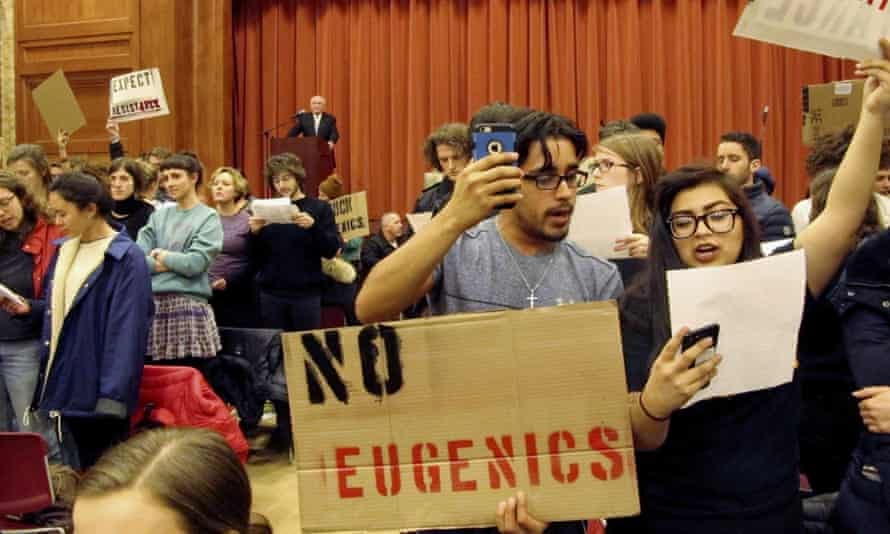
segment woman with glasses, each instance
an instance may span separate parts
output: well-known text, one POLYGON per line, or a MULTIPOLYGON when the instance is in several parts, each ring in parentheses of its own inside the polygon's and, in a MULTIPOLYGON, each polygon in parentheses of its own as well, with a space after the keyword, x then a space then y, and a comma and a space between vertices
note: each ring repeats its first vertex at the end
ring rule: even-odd
MULTIPOLYGON (((261 318, 264 327, 284 330, 290 332, 316 329, 321 327, 321 296, 325 281, 321 259, 334 257, 342 245, 332 209, 328 203, 307 196, 302 189, 306 174, 300 159, 295 154, 285 153, 272 156, 265 164, 264 175, 280 197, 290 198, 294 211, 292 222, 284 224, 269 224, 258 216, 250 217, 248 222, 253 236, 253 260, 256 266, 261 318)), ((287 402, 275 402, 278 416, 278 432, 273 435, 273 447, 288 448, 290 443, 289 412, 287 402)))
MULTIPOLYGON (((648 271, 640 283, 629 290, 622 302, 622 335, 627 366, 639 368, 636 374, 629 369, 630 390, 639 392, 630 410, 635 430, 635 446, 638 452, 638 469, 642 512, 639 518, 609 522, 609 533, 694 533, 733 532, 784 533, 800 531, 798 428, 801 404, 798 380, 766 390, 703 401, 683 410, 679 409, 716 374, 719 356, 698 367, 689 367, 711 342, 706 339, 683 353, 679 351, 685 328, 671 335, 666 278, 667 270, 729 265, 761 257, 757 220, 743 192, 724 173, 712 168, 684 167, 662 179, 657 186, 648 271)), ((854 138, 834 181, 822 215, 794 240, 794 247, 806 251, 807 287, 811 300, 825 291, 858 237, 861 224, 869 205, 880 154, 885 115, 890 109, 890 63, 882 62, 868 69, 862 113, 854 138)))
POLYGON ((615 247, 616 252, 627 251, 630 256, 636 258, 646 258, 650 244, 648 236, 655 199, 654 190, 662 169, 662 153, 657 142, 647 135, 630 133, 607 137, 595 148, 593 160, 590 164, 593 181, 598 191, 621 186, 625 187, 627 192, 633 229, 633 234, 617 240, 615 247))
POLYGON ((40 335, 45 306, 42 296, 44 279, 56 250, 55 241, 62 236, 62 228, 48 222, 23 181, 7 171, 0 169, 0 282, 23 300, 17 303, 7 298, 0 298, 0 303, 4 311, 0 312, 0 431, 22 430, 41 433, 51 446, 51 457, 57 454, 57 442, 51 427, 44 419, 36 417, 24 418, 33 397, 38 379, 41 349, 40 335), (18 314, 16 304, 26 304, 31 312, 21 318, 13 318, 18 314))

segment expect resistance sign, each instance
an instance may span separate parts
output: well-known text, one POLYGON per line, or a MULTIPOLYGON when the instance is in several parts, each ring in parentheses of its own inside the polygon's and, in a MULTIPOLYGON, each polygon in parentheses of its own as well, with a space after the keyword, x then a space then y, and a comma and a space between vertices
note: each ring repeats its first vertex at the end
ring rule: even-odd
POLYGON ((124 122, 168 115, 170 112, 163 87, 159 69, 153 68, 133 72, 111 78, 110 85, 110 120, 118 122, 124 122))
POLYGON ((540 309, 469 314, 333 330, 284 334, 286 365, 296 449, 302 525, 305 530, 400 529, 494 524, 496 504, 521 489, 529 494, 531 513, 546 521, 634 515, 639 512, 632 439, 617 313, 613 302, 540 309))

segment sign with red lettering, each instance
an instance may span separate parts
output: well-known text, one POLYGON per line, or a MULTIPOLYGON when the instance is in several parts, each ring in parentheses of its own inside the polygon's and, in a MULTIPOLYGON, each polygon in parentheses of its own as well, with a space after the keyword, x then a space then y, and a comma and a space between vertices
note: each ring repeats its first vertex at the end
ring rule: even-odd
POLYGON ((630 516, 639 512, 632 436, 616 305, 611 302, 526 310, 467 314, 331 330, 284 334, 286 365, 298 471, 300 515, 304 531, 399 529, 493 525, 497 503, 521 490, 528 493, 531 513, 546 521, 630 516))
POLYGON ((153 68, 133 72, 111 78, 110 85, 110 109, 109 114, 110 120, 118 122, 125 122, 167 115, 170 113, 162 83, 159 68, 153 68))
POLYGON ((757 0, 749 1, 734 31, 733 36, 743 37, 800 50, 836 57, 860 60, 883 57, 878 45, 879 38, 890 35, 890 11, 887 0, 757 0))

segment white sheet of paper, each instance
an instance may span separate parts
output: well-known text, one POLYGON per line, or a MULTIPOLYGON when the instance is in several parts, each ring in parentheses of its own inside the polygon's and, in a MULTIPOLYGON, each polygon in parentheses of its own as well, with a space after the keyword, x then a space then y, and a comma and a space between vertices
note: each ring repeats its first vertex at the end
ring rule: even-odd
POLYGON ((24 303, 21 297, 11 290, 6 286, 0 282, 0 298, 4 298, 9 299, 15 302, 22 304, 24 303))
POLYGON ((886 6, 881 2, 864 2, 860 0, 835 0, 825 1, 803 0, 757 0, 748 3, 732 35, 743 37, 800 50, 842 58, 861 59, 881 57, 878 41, 882 36, 890 35, 890 6, 886 6))
POLYGON ((411 227, 415 234, 420 232, 432 219, 432 212, 424 212, 420 213, 409 213, 405 215, 411 227))
POLYGON ((784 239, 772 241, 764 242, 761 243, 761 248, 763 256, 769 256, 776 250, 781 247, 789 244, 794 241, 792 237, 788 239, 784 239))
POLYGON ((805 253, 800 250, 763 259, 726 266, 698 268, 669 271, 667 277, 672 332, 676 332, 683 326, 694 329, 713 323, 721 325, 716 352, 724 357, 714 380, 690 399, 686 407, 706 399, 771 388, 788 382, 792 379, 800 323, 802 318, 806 287, 805 253))
POLYGON ((627 251, 615 252, 614 247, 617 239, 631 235, 633 231, 627 194, 625 187, 615 187, 600 192, 578 195, 567 238, 575 242, 596 257, 613 259, 629 257, 627 251))
POLYGON ((292 204, 289 198, 276 198, 274 199, 258 199, 253 201, 251 205, 253 212, 255 216, 266 220, 268 224, 284 224, 293 223, 294 214, 298 211, 298 208, 292 204))

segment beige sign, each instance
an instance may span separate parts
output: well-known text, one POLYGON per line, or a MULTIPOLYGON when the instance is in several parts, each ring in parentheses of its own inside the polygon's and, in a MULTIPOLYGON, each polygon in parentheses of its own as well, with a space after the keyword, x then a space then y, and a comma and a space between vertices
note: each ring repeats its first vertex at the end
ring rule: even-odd
POLYGON ((286 366, 297 458, 301 522, 306 531, 399 529, 493 525, 497 503, 521 489, 529 494, 530 513, 546 521, 627 516, 639 513, 633 446, 616 305, 610 302, 527 310, 468 314, 325 331, 284 334, 286 366))
POLYGON ((86 124, 86 119, 62 70, 58 70, 33 90, 32 95, 36 105, 49 131, 51 138, 55 139, 60 129, 72 134, 86 124))
POLYGON ((357 193, 341 196, 331 202, 331 206, 334 212, 336 222, 341 236, 344 241, 348 241, 356 237, 362 237, 370 235, 370 229, 369 225, 366 192, 362 191, 357 193))

